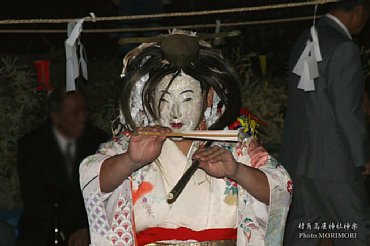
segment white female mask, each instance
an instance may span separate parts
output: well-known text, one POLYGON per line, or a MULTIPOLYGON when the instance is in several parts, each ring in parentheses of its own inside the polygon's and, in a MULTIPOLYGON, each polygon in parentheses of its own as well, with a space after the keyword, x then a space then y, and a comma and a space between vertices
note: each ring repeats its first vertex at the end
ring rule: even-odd
POLYGON ((171 128, 174 131, 188 131, 197 129, 203 115, 203 96, 199 81, 183 73, 176 77, 170 86, 166 92, 166 90, 173 76, 174 75, 166 75, 157 87, 154 97, 154 104, 157 116, 159 116, 158 123, 163 126, 171 128))

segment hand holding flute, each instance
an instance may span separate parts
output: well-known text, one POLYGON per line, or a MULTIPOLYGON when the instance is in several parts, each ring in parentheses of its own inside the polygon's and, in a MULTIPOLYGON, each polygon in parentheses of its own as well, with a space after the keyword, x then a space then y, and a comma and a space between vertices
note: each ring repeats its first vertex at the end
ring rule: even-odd
POLYGON ((154 136, 141 135, 137 133, 133 133, 130 138, 128 149, 125 153, 110 157, 104 161, 101 167, 99 178, 100 180, 101 191, 107 193, 111 192, 114 190, 135 171, 155 160, 160 155, 164 141, 168 137, 164 134, 172 132, 169 128, 158 126, 154 126, 154 127, 138 128, 137 131, 151 132, 157 134, 154 136))
POLYGON ((199 161, 199 168, 203 169, 207 174, 215 178, 232 177, 237 173, 238 165, 231 152, 222 147, 217 146, 213 146, 208 148, 202 148, 195 152, 192 159, 199 161))
POLYGON ((169 128, 157 126, 150 127, 138 128, 137 131, 132 134, 130 139, 128 151, 127 152, 132 161, 135 162, 135 168, 138 169, 155 160, 160 155, 162 148, 163 144, 167 138, 166 134, 171 133, 171 131, 169 128), (139 132, 150 132, 155 134, 151 136, 138 134, 139 132))

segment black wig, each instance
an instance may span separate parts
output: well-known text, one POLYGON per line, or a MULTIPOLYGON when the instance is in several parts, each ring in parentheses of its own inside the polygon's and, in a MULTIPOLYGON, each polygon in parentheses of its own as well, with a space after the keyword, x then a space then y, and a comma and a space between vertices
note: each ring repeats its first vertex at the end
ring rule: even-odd
MULTIPOLYGON (((199 46, 192 50, 193 46, 186 47, 187 40, 191 37, 184 35, 177 35, 181 37, 177 43, 177 54, 171 55, 164 46, 169 46, 163 42, 144 48, 137 48, 128 61, 125 70, 125 74, 119 89, 119 105, 125 119, 125 128, 134 129, 137 127, 131 115, 130 97, 135 85, 142 77, 149 75, 149 79, 145 82, 142 93, 142 102, 145 113, 155 120, 159 118, 153 104, 153 96, 158 84, 162 81, 165 76, 169 75, 173 76, 168 86, 169 87, 176 77, 182 72, 190 76, 199 82, 204 96, 204 102, 207 102, 208 89, 212 88, 221 100, 225 110, 215 123, 207 128, 211 130, 220 130, 227 126, 237 118, 240 108, 241 103, 239 85, 239 77, 236 72, 222 57, 220 52, 209 47, 199 44, 199 46)), ((197 46, 199 41, 192 37, 191 38, 196 40, 197 46)))

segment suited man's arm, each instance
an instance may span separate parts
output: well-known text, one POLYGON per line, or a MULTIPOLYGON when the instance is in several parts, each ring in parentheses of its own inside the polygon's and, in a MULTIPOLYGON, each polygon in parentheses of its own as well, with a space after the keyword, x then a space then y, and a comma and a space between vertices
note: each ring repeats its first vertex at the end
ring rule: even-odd
POLYGON ((82 195, 79 191, 72 191, 76 194, 71 198, 73 201, 73 205, 70 211, 71 216, 69 217, 74 220, 71 223, 73 226, 72 230, 68 239, 68 245, 74 246, 75 245, 79 245, 83 246, 85 245, 89 245, 90 238, 89 231, 87 216, 83 200, 82 195))
POLYGON ((71 216, 70 217, 73 221, 69 222, 73 225, 72 232, 79 229, 84 228, 88 228, 88 221, 84 203, 82 195, 80 189, 78 189, 79 187, 73 189, 73 193, 70 199, 71 199, 71 208, 70 212, 71 216))
POLYGON ((21 193, 23 201, 25 218, 20 229, 21 236, 23 232, 26 234, 33 233, 33 237, 45 238, 50 235, 48 231, 53 222, 52 213, 53 215, 53 206, 48 205, 46 197, 46 186, 44 180, 44 178, 41 173, 42 171, 40 167, 39 160, 36 155, 35 147, 35 143, 32 143, 24 139, 21 139, 19 145, 17 156, 17 162, 21 193))
POLYGON ((338 129, 350 151, 353 160, 356 166, 360 167, 369 161, 369 145, 363 106, 364 81, 359 50, 355 44, 351 42, 347 42, 337 47, 329 63, 328 70, 328 78, 329 84, 328 93, 335 112, 335 116, 338 123, 338 129))

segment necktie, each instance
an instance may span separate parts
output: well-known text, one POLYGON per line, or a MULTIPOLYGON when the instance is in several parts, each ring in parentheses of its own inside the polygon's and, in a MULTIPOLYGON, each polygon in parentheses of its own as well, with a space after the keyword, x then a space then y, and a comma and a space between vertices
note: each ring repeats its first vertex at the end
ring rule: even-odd
POLYGON ((73 164, 74 160, 72 150, 73 142, 71 141, 69 141, 66 146, 66 149, 64 154, 65 160, 65 162, 67 173, 70 179, 71 177, 72 179, 73 164))

